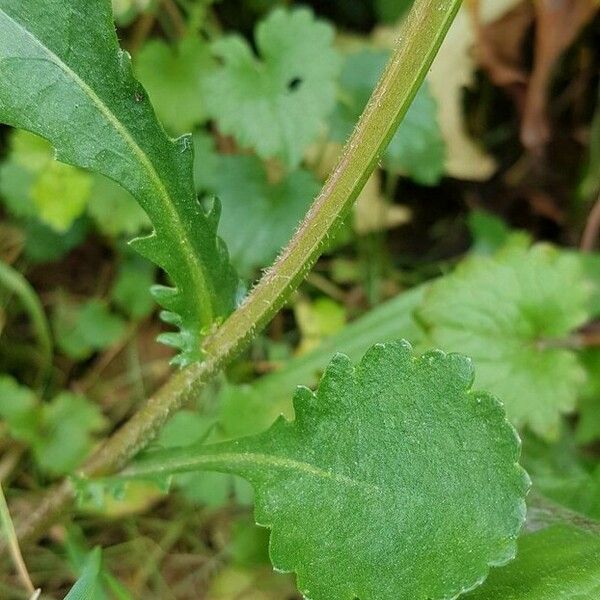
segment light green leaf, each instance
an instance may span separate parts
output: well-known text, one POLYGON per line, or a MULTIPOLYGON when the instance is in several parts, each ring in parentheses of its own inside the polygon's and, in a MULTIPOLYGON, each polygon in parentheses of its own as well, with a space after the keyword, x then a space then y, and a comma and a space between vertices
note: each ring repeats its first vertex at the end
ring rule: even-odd
POLYGON ((339 71, 340 62, 332 44, 335 31, 329 25, 316 19, 308 9, 302 8, 291 10, 277 8, 256 27, 255 40, 260 58, 256 57, 247 41, 237 36, 224 37, 213 44, 214 52, 224 63, 222 68, 209 78, 210 94, 206 98, 208 111, 217 120, 221 132, 234 136, 241 146, 254 148, 261 158, 279 157, 292 168, 299 164, 306 148, 318 135, 335 102, 335 79, 339 71))
POLYGON ((337 354, 325 372, 317 393, 299 387, 294 399, 295 421, 280 418, 264 433, 230 442, 151 454, 123 473, 127 477, 201 469, 238 473, 251 482, 256 491, 256 522, 271 528, 270 555, 276 570, 297 572, 298 586, 304 597, 314 600, 437 600, 453 598, 483 582, 490 566, 503 564, 515 556, 517 535, 524 520, 528 477, 518 465, 519 442, 498 401, 486 393, 469 390, 474 376, 468 358, 434 351, 416 358, 408 342, 373 346, 355 368, 346 356, 337 354))
POLYGON ((104 596, 102 588, 101 577, 101 552, 100 548, 96 548, 90 553, 80 577, 64 599, 67 600, 97 600, 104 596))
POLYGON ((11 436, 15 438, 26 442, 30 442, 36 438, 39 415, 37 409, 38 402, 35 393, 27 387, 19 385, 13 378, 7 375, 0 375, 0 418, 5 422, 11 436))
MULTIPOLYGON (((403 172, 420 184, 431 185, 436 184, 444 174, 445 144, 437 121, 437 106, 426 82, 419 91, 408 112, 391 141, 384 155, 383 165, 392 172, 403 172)), ((332 135, 335 140, 342 142, 349 137, 373 90, 389 58, 389 53, 384 51, 365 50, 348 55, 341 75, 341 96, 331 120, 332 135)))
POLYGON ((147 91, 158 116, 169 131, 179 134, 189 131, 207 119, 204 107, 205 97, 210 91, 206 83, 206 78, 214 69, 215 64, 207 43, 198 37, 188 36, 177 42, 175 46, 170 46, 162 40, 155 39, 148 42, 135 57, 135 72, 147 91))
POLYGON ((116 315, 111 313, 105 303, 97 299, 92 299, 80 305, 75 304, 67 299, 62 299, 57 302, 53 316, 53 326, 57 344, 62 351, 74 360, 83 360, 87 358, 97 350, 102 350, 117 342, 125 332, 126 326, 125 321, 116 315))
POLYGON ((84 213, 91 192, 91 179, 89 174, 81 170, 55 161, 52 146, 45 140, 24 130, 14 130, 10 138, 10 151, 8 159, 0 168, 0 192, 4 197, 8 209, 14 216, 28 218, 37 218, 60 234, 67 231, 78 217, 84 213))
POLYGON ((559 525, 521 537, 519 541, 519 549, 517 559, 507 567, 492 570, 489 580, 478 590, 464 597, 469 600, 596 600, 600 595, 600 537, 565 525, 559 525))
POLYGON ((68 392, 62 392, 54 398, 51 402, 43 404, 41 408, 41 420, 38 438, 33 445, 33 451, 37 462, 43 470, 52 475, 59 475, 72 472, 86 457, 91 449, 93 443, 92 434, 103 428, 105 422, 98 407, 82 396, 68 392))
POLYGON ((537 245, 530 249, 519 246, 508 247, 493 257, 475 256, 466 259, 452 274, 437 281, 428 292, 418 314, 428 331, 432 343, 448 351, 462 351, 474 360, 477 375, 476 385, 495 394, 505 403, 508 416, 517 427, 526 425, 543 437, 554 440, 558 434, 562 414, 575 409, 578 389, 585 380, 585 374, 574 352, 561 343, 588 319, 588 290, 578 260, 547 245, 537 245))
POLYGON ((112 299, 115 305, 132 318, 138 320, 148 316, 154 308, 154 302, 149 289, 154 284, 155 270, 152 264, 136 257, 132 257, 125 260, 120 266, 112 292, 112 299))
POLYGON ((68 230, 77 218, 81 216, 85 211, 92 187, 91 175, 65 164, 53 161, 44 170, 34 183, 31 189, 31 196, 37 209, 39 218, 58 232, 62 233, 68 230))
POLYGON ((165 319, 182 330, 166 339, 182 351, 177 362, 186 363, 200 357, 200 339, 205 329, 231 312, 235 303, 237 279, 229 264, 225 248, 216 236, 218 209, 206 215, 196 200, 192 175, 192 144, 189 135, 173 141, 169 139, 156 119, 144 89, 133 77, 129 57, 118 46, 109 0, 52 0, 42 3, 24 3, 20 0, 0 0, 0 63, 3 69, 0 84, 0 121, 35 133, 49 140, 55 148, 60 161, 98 172, 118 182, 134 196, 148 215, 155 229, 152 235, 134 242, 137 250, 163 268, 171 277, 175 288, 156 288, 156 297, 166 310, 165 319))
POLYGON ((151 227, 150 222, 147 216, 127 190, 106 177, 96 174, 93 179, 93 186, 88 204, 88 213, 93 220, 98 230, 103 234, 114 238, 123 235, 136 235, 145 230, 149 231, 151 227))
POLYGON ((223 176, 217 179, 214 191, 222 204, 222 216, 219 226, 219 233, 227 243, 232 260, 241 273, 248 275, 255 269, 268 266, 275 258, 285 244, 290 239, 320 188, 319 182, 307 171, 299 169, 291 173, 278 183, 270 184, 263 166, 258 158, 250 156, 223 156, 220 162, 220 172, 223 176))

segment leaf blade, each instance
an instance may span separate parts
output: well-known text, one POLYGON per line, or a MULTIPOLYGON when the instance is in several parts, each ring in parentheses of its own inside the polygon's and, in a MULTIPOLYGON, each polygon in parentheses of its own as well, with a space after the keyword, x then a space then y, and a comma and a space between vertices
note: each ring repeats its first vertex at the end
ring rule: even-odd
POLYGON ((216 236, 217 211, 207 216, 196 199, 192 177, 193 154, 189 135, 171 141, 156 119, 142 87, 133 77, 129 57, 119 49, 108 1, 89 3, 82 1, 53 0, 42 7, 9 0, 0 1, 0 70, 3 76, 0 91, 0 121, 29 130, 48 139, 55 146, 60 161, 96 171, 117 181, 135 197, 152 221, 155 231, 150 237, 137 240, 133 246, 168 272, 177 289, 166 308, 182 316, 182 333, 178 339, 182 353, 179 359, 183 364, 199 357, 199 340, 203 331, 216 320, 227 316, 234 306, 237 281, 223 244, 216 236))
POLYGON ((432 352, 416 358, 407 342, 373 346, 356 368, 345 355, 336 355, 327 369, 316 394, 300 387, 294 399, 296 418, 291 423, 280 417, 265 433, 224 443, 152 454, 123 473, 127 476, 204 469, 235 473, 251 481, 256 492, 256 522, 271 529, 270 555, 274 565, 280 571, 296 572, 300 591, 308 599, 372 600, 446 600, 477 586, 485 579, 490 565, 502 565, 515 556, 515 541, 525 516, 524 496, 530 481, 518 464, 519 438, 506 419, 500 403, 491 396, 470 390, 473 376, 469 360, 461 356, 432 352))

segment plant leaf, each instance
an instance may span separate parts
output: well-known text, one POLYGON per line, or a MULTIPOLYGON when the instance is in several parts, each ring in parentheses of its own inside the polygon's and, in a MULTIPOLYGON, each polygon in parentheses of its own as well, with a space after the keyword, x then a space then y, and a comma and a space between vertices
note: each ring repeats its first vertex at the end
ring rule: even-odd
POLYGON ((417 358, 406 341, 372 347, 355 369, 346 356, 337 354, 325 372, 317 393, 299 387, 294 399, 295 421, 280 418, 265 433, 229 442, 186 449, 157 452, 124 472, 125 477, 203 469, 237 473, 250 481, 255 489, 257 523, 271 528, 270 555, 276 570, 297 572, 299 591, 312 600, 447 600, 478 585, 486 576, 489 565, 503 564, 515 556, 516 538, 524 519, 528 477, 518 464, 519 442, 498 401, 488 394, 469 390, 474 376, 468 358, 433 351, 417 358))
POLYGON ((253 147, 261 158, 281 157, 291 168, 298 165, 307 146, 315 140, 325 119, 335 105, 335 79, 339 70, 340 62, 332 44, 335 30, 327 24, 315 19, 311 11, 304 8, 289 10, 278 8, 256 27, 255 39, 260 58, 255 57, 249 44, 239 36, 224 37, 213 45, 214 52, 225 64, 208 79, 211 94, 206 97, 207 108, 212 116, 216 118, 222 132, 234 136, 240 145, 253 147))
POLYGON ((112 180, 96 173, 93 178, 93 184, 91 196, 88 202, 88 214, 93 220, 97 229, 103 234, 114 238, 123 235, 137 235, 145 231, 150 231, 151 227, 148 217, 129 192, 112 180))
POLYGON ((56 148, 58 160, 95 171, 114 179, 131 193, 147 213, 155 229, 153 235, 133 241, 137 250, 167 271, 176 288, 156 288, 156 299, 167 309, 166 320, 181 328, 181 333, 169 335, 168 342, 182 350, 177 362, 186 363, 200 357, 200 336, 215 320, 225 317, 234 307, 237 281, 222 243, 216 236, 218 208, 206 214, 198 204, 193 187, 191 138, 187 135, 175 141, 168 138, 155 117, 144 90, 133 77, 128 55, 119 49, 108 0, 52 0, 42 3, 24 3, 20 0, 0 0, 0 121, 32 131, 48 139, 56 148))
POLYGON ((126 328, 126 322, 115 314, 111 313, 106 304, 98 299, 91 299, 79 305, 65 298, 60 298, 56 304, 53 316, 53 327, 57 345, 69 357, 76 360, 84 360, 93 354, 95 350, 102 350, 117 342, 124 335, 126 328))
POLYGON ((517 558, 513 563, 502 569, 494 569, 485 585, 464 598, 470 600, 596 600, 600 595, 600 537, 596 535, 564 525, 558 525, 535 533, 524 536, 519 540, 519 550, 517 558))
POLYGON ((101 551, 99 547, 93 550, 89 555, 80 577, 64 599, 66 600, 98 600, 104 596, 102 588, 101 575, 101 551))
POLYGON ((198 37, 188 36, 178 42, 175 46, 171 47, 161 40, 155 39, 148 41, 135 57, 135 71, 147 91, 157 114, 168 130, 178 134, 190 131, 196 126, 204 122, 207 118, 204 107, 204 98, 209 90, 205 79, 214 69, 214 61, 211 56, 208 44, 198 37))
POLYGON ((558 434, 562 413, 573 410, 577 399, 577 391, 585 379, 585 374, 573 351, 559 344, 588 319, 588 291, 578 259, 547 245, 537 245, 529 249, 519 245, 511 245, 492 257, 473 256, 464 261, 454 273, 435 282, 426 295, 418 314, 429 333, 431 342, 447 351, 463 351, 474 360, 477 375, 476 385, 498 395, 505 404, 508 416, 516 426, 528 425, 533 431, 547 439, 555 439, 558 434))
POLYGON ((91 402, 82 396, 68 392, 60 392, 51 402, 41 404, 40 427, 37 437, 32 446, 35 458, 41 468, 46 472, 52 475, 60 475, 72 472, 88 454, 93 444, 92 434, 102 429, 105 425, 105 421, 97 405, 91 402))

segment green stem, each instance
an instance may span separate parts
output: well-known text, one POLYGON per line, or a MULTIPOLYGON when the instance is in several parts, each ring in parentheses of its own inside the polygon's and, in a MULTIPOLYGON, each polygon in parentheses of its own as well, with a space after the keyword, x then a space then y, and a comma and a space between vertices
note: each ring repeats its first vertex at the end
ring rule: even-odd
MULTIPOLYGON (((336 167, 295 235, 274 265, 264 276, 245 301, 203 344, 205 359, 176 374, 119 430, 92 456, 79 474, 85 477, 103 475, 120 469, 139 451, 147 445, 172 413, 197 394, 201 388, 238 354, 281 308, 309 271, 344 218, 377 164, 380 157, 408 109, 423 81, 460 5, 460 0, 416 0, 407 18, 396 49, 336 167)), ((64 485, 60 487, 61 502, 47 496, 32 517, 23 523, 19 530, 21 537, 34 537, 55 518, 56 511, 64 508, 73 496, 64 485)))
POLYGON ((20 579, 29 594, 35 594, 35 589, 32 583, 20 550, 16 534, 4 494, 1 484, 0 487, 0 525, 9 546, 12 557, 20 579))
POLYGON ((48 374, 52 364, 53 347, 49 324, 47 320, 41 303, 34 290, 25 278, 17 271, 2 261, 0 261, 0 286, 4 287, 19 298, 23 306, 29 315, 42 352, 43 362, 44 367, 41 379, 44 379, 48 374))

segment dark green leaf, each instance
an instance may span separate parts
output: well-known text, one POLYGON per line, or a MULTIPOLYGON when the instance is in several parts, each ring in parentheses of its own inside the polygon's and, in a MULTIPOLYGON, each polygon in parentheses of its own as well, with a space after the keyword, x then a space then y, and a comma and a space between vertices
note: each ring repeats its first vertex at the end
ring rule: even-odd
POLYGON ((151 454, 125 473, 127 477, 202 469, 237 473, 250 481, 255 489, 257 522, 271 529, 270 555, 276 570, 297 572, 299 590, 312 600, 439 600, 452 598, 484 581, 490 565, 501 565, 515 556, 517 535, 524 520, 528 478, 518 464, 519 442, 498 401, 486 393, 469 390, 474 376, 468 358, 434 351, 416 358, 407 342, 374 346, 355 369, 345 355, 337 355, 326 370, 317 393, 300 387, 294 399, 295 421, 279 419, 263 434, 228 442, 151 454))
POLYGON ((600 537, 571 527, 560 525, 522 537, 519 541, 519 550, 517 558, 513 563, 502 569, 494 569, 486 583, 479 590, 466 596, 470 600, 597 600, 600 596, 600 537))
POLYGON ((182 351, 178 361, 184 363, 200 357, 200 336, 214 321, 229 314, 234 305, 237 283, 222 243, 216 237, 218 210, 206 215, 197 202, 192 179, 192 144, 189 135, 174 141, 168 138, 155 117, 144 89, 133 77, 129 57, 118 48, 109 0, 52 0, 42 3, 24 3, 20 0, 0 0, 0 64, 3 68, 0 83, 0 121, 32 131, 46 138, 55 146, 59 160, 104 174, 118 182, 134 196, 149 216, 155 229, 152 235, 134 242, 137 249, 168 272, 176 287, 156 289, 156 297, 166 309, 165 319, 181 328, 181 334, 172 334, 165 340, 182 351))

